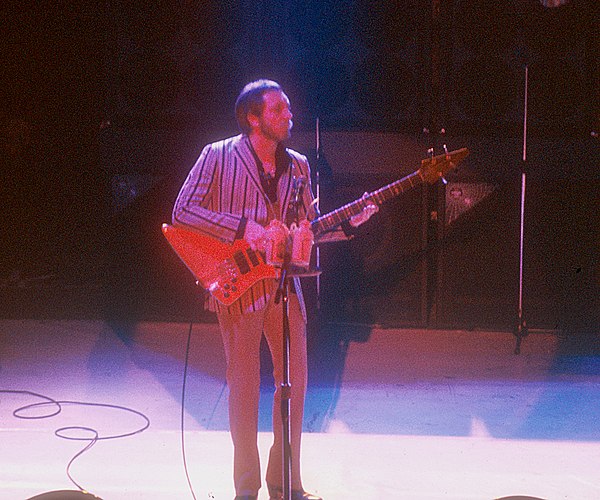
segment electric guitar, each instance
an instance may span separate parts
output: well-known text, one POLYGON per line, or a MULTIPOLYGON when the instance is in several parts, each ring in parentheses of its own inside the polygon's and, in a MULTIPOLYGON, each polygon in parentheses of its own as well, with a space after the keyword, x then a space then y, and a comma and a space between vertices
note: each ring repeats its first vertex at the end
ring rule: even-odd
MULTIPOLYGON (((255 283, 266 278, 277 278, 279 273, 278 269, 266 263, 262 254, 254 251, 245 240, 236 240, 230 245, 208 235, 163 223, 162 232, 175 252, 197 279, 197 284, 201 286, 217 300, 227 306, 232 304, 255 283)), ((335 227, 359 213, 369 204, 379 205, 423 183, 434 183, 452 169, 470 153, 466 147, 451 152, 422 160, 420 168, 411 174, 383 187, 337 209, 311 221, 311 228, 316 238, 321 234, 335 227)))

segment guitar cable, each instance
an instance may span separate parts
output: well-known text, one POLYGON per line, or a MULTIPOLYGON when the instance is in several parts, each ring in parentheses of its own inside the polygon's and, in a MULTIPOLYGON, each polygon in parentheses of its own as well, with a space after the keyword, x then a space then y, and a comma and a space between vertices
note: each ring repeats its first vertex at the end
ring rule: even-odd
POLYGON ((100 435, 97 430, 86 426, 67 426, 59 428, 54 431, 55 436, 63 439, 79 441, 90 441, 84 447, 72 457, 66 468, 66 473, 70 481, 83 493, 88 493, 72 476, 70 470, 73 462, 100 441, 116 439, 133 436, 146 430, 150 425, 150 420, 146 415, 134 409, 118 405, 77 401, 57 400, 41 394, 25 390, 16 390, 0 389, 0 394, 26 395, 38 398, 45 401, 25 405, 17 408, 12 413, 15 418, 30 420, 49 418, 60 414, 64 406, 86 406, 90 407, 114 409, 134 414, 143 419, 144 424, 132 431, 119 434, 100 435), (42 415, 37 414, 31 415, 26 412, 48 406, 56 407, 53 411, 42 415), (77 432, 88 433, 92 436, 77 435, 77 432))
MULTIPOLYGON (((78 406, 89 406, 118 409, 138 415, 146 422, 143 426, 131 432, 120 434, 100 436, 97 430, 86 426, 74 426, 62 427, 55 430, 55 435, 61 438, 71 440, 90 441, 84 448, 71 458, 66 468, 66 473, 70 481, 83 493, 89 492, 75 480, 70 473, 71 467, 75 460, 93 447, 98 441, 128 437, 142 432, 148 428, 150 424, 149 418, 140 412, 126 407, 115 405, 74 401, 56 400, 45 395, 25 390, 16 390, 0 389, 0 394, 26 395, 38 398, 45 401, 30 404, 17 408, 12 412, 15 418, 31 420, 49 418, 61 413, 63 406, 71 405, 78 406), (54 410, 42 415, 29 415, 25 412, 47 406, 54 406, 54 410), (69 433, 74 431, 82 431, 92 436, 74 436, 69 433)), ((189 325, 185 354, 181 399, 181 405, 180 424, 182 457, 186 479, 193 499, 197 500, 188 470, 185 445, 185 400, 191 341, 194 322, 193 319, 189 325)))
MULTIPOLYGON (((181 439, 182 461, 183 461, 184 471, 190 492, 194 500, 197 500, 188 470, 185 443, 185 398, 187 381, 187 377, 189 365, 189 357, 194 320, 192 320, 189 325, 188 336, 186 345, 183 376, 181 399, 181 415, 180 419, 181 439)), ((216 410, 216 404, 208 420, 208 427, 209 429, 216 410)), ((218 398, 218 402, 222 398, 226 388, 226 384, 225 383, 218 398)), ((209 492, 209 498, 214 500, 214 495, 209 492)))
POLYGON ((181 401, 180 427, 181 433, 181 442, 182 458, 184 469, 184 471, 190 492, 194 500, 197 500, 188 470, 185 446, 185 434, 184 430, 185 416, 185 400, 187 376, 192 332, 194 321, 192 320, 189 325, 188 336, 186 345, 184 365, 182 386, 181 401))

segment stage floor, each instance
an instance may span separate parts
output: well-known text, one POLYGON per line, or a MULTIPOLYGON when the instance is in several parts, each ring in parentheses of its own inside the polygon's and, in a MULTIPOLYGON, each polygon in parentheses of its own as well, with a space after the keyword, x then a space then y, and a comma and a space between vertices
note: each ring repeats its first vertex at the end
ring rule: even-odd
MULTIPOLYGON (((553 500, 594 500, 600 498, 600 356, 564 349, 563 341, 552 332, 532 333, 524 339, 520 356, 513 353, 516 338, 505 332, 374 329, 339 324, 309 337, 311 374, 306 406, 302 464, 305 487, 329 500, 429 499, 486 500, 518 495, 553 500)), ((0 389, 7 392, 0 394, 0 499, 22 500, 47 491, 77 489, 67 475, 68 464, 89 441, 92 431, 69 429, 72 425, 96 430, 102 440, 73 461, 69 471, 76 483, 104 500, 160 500, 193 498, 187 483, 182 456, 182 389, 189 324, 150 322, 128 324, 99 321, 4 320, 0 322, 0 389), (31 393, 65 402, 59 415, 41 419, 30 418, 57 412, 53 404, 16 411, 25 405, 45 401, 31 393)), ((231 474, 232 448, 228 432, 224 358, 216 324, 193 325, 184 400, 185 456, 196 499, 233 499, 231 474)), ((265 375, 260 414, 260 451, 264 461, 270 442, 271 384, 265 375)), ((258 498, 267 499, 266 490, 258 498)))

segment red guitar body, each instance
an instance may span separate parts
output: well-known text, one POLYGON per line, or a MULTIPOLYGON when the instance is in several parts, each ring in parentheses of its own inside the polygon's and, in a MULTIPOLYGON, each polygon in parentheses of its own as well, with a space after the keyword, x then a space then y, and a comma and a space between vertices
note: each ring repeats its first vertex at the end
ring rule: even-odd
POLYGON ((266 278, 276 278, 278 273, 275 267, 266 264, 262 255, 253 251, 248 243, 243 240, 237 240, 232 244, 226 244, 212 237, 197 232, 166 224, 162 224, 162 232, 171 246, 195 277, 200 285, 205 289, 216 299, 224 305, 231 305, 247 290, 255 283, 266 278))

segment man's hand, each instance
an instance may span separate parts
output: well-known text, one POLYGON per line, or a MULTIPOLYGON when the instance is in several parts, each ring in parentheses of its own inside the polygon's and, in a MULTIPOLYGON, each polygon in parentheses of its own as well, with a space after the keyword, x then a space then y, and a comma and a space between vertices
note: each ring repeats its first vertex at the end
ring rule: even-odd
MULTIPOLYGON (((373 215, 379 211, 379 207, 373 203, 369 203, 360 213, 354 216, 349 219, 349 224, 353 227, 357 227, 368 221, 371 217, 373 215)), ((366 192, 364 196, 368 195, 366 192)))
POLYGON ((266 229, 255 221, 248 218, 244 234, 244 238, 250 246, 254 251, 264 251, 266 242, 266 229))

